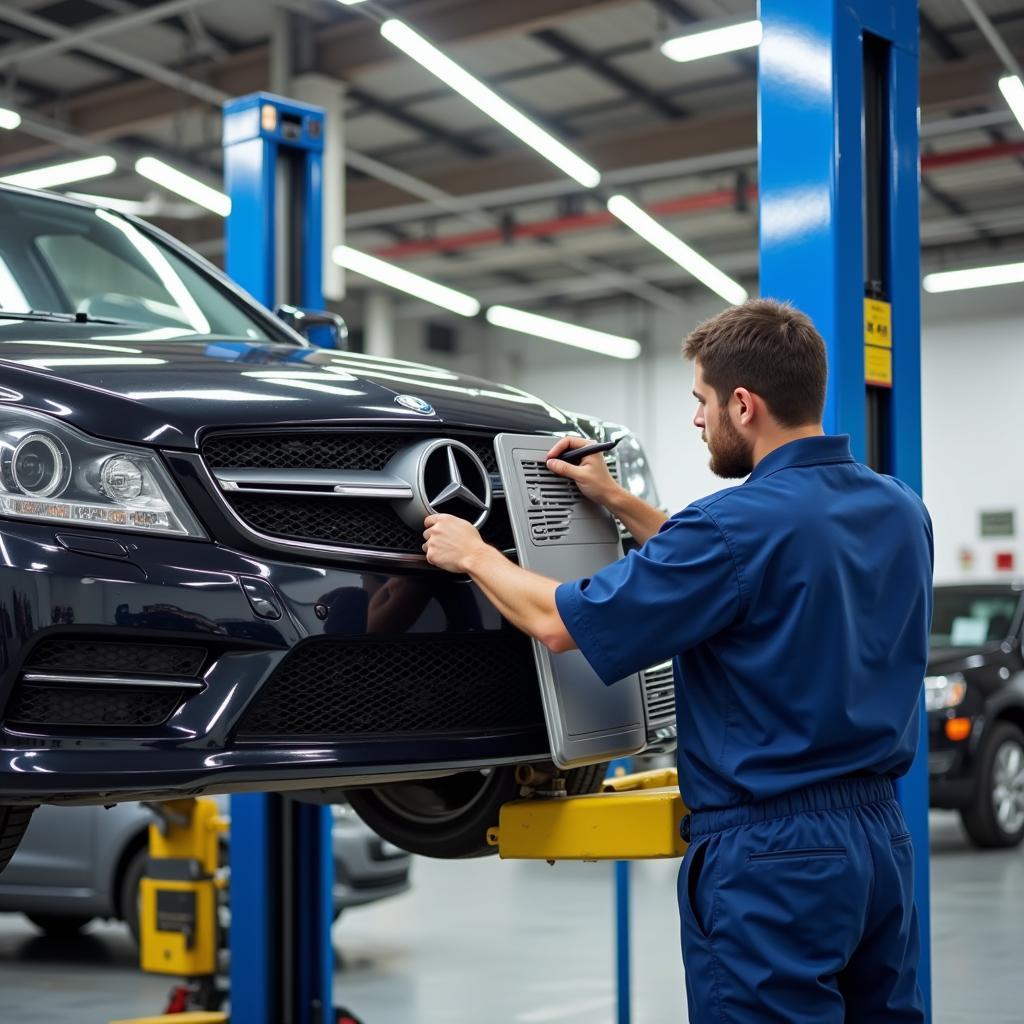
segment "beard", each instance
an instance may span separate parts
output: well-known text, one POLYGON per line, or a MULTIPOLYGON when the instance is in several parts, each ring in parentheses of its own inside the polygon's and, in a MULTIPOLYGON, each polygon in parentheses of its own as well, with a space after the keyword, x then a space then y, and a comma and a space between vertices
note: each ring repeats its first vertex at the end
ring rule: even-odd
POLYGON ((714 474, 725 479, 736 479, 748 476, 753 471, 753 444, 744 439, 734 426, 729 418, 727 410, 723 409, 720 414, 718 426, 713 438, 708 441, 709 450, 711 456, 709 466, 714 474))

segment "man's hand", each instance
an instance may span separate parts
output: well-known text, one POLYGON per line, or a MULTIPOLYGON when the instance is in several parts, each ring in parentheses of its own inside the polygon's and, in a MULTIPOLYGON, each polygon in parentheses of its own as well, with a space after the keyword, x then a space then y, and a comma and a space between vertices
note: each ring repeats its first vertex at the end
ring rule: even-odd
POLYGON ((487 547, 476 528, 466 521, 448 514, 434 514, 426 518, 424 523, 425 529, 424 536, 426 541, 423 546, 428 562, 437 567, 450 572, 461 573, 467 572, 473 556, 487 547))
POLYGON ((560 460, 558 456, 565 451, 593 444, 592 440, 572 436, 562 438, 552 447, 547 456, 547 468, 557 475, 569 478, 576 482, 578 488, 589 499, 606 507, 616 504, 616 500, 623 490, 611 475, 602 452, 585 457, 578 466, 560 460))

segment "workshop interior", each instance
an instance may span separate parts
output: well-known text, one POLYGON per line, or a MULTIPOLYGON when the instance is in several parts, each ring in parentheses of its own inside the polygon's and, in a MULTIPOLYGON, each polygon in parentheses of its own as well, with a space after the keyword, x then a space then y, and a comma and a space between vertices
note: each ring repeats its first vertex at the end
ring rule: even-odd
MULTIPOLYGON (((425 522, 461 519, 516 566, 560 583, 590 578, 618 560, 643 558, 645 542, 548 459, 560 438, 583 439, 564 464, 603 466, 620 491, 670 516, 728 485, 712 471, 684 340, 702 322, 759 297, 787 302, 812 318, 829 358, 823 432, 848 436, 853 459, 920 494, 932 522, 931 622, 912 766, 894 782, 913 856, 921 1019, 936 1024, 1009 1024, 1023 1020, 1015 966, 1024 910, 1024 485, 1015 473, 1024 349, 1024 0, 0 0, 0 1022, 28 1024, 648 1024, 728 1018, 689 1003, 679 935, 690 864, 680 666, 661 655, 607 686, 582 650, 558 650, 515 625, 473 573, 442 572, 426 555, 425 522)), ((794 651, 819 702, 840 700, 806 651, 794 651)))

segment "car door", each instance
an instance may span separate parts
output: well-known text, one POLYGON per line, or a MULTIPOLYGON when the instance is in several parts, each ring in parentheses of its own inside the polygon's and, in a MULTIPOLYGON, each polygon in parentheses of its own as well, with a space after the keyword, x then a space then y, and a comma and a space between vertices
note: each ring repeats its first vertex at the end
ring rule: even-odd
POLYGON ((0 879, 0 894, 11 889, 56 889, 65 888, 92 889, 94 877, 93 866, 97 817, 104 809, 95 806, 67 807, 44 805, 35 810, 21 845, 0 879))

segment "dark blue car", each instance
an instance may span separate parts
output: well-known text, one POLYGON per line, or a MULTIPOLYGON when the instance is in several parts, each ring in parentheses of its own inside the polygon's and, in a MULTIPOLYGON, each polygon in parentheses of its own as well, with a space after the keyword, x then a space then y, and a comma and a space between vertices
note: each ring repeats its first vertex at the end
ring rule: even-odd
MULTIPOLYGON (((310 791, 321 802, 339 789, 379 835, 410 851, 453 858, 487 852, 485 834, 501 804, 517 794, 516 766, 548 767, 550 753, 530 642, 501 618, 473 585, 429 568, 420 547, 424 509, 450 512, 479 522, 486 540, 515 555, 493 448, 497 432, 603 436, 617 428, 569 415, 521 391, 424 365, 313 346, 187 249, 138 220, 64 198, 0 187, 0 867, 10 858, 34 805, 108 803, 247 789, 310 791)), ((674 722, 670 679, 662 666, 649 675, 648 732, 663 747, 674 722)), ((627 433, 614 465, 636 493, 654 494, 640 444, 627 433)), ((569 792, 596 789, 604 772, 599 764, 568 773, 569 792)))

